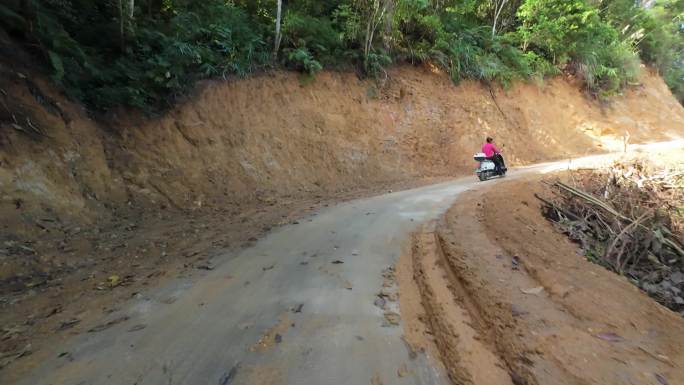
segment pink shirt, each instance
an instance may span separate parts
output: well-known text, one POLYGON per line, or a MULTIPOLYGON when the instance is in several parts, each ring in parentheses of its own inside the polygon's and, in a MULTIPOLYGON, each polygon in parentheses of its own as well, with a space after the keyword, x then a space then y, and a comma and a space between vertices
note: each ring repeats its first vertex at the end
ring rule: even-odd
POLYGON ((491 143, 485 143, 482 147, 482 151, 486 156, 487 157, 492 157, 494 154, 499 152, 497 148, 491 143))

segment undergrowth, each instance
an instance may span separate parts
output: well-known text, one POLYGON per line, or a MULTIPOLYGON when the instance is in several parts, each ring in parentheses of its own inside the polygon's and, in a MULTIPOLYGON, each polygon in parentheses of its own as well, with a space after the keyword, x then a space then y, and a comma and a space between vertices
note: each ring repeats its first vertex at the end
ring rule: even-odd
POLYGON ((674 0, 658 0, 645 7, 630 0, 613 0, 598 2, 592 0, 444 1, 412 0, 295 0, 284 2, 280 37, 275 34, 277 0, 250 1, 246 0, 110 0, 99 2, 83 0, 8 0, 0 4, 0 27, 34 54, 71 96, 94 110, 105 110, 121 105, 145 108, 163 108, 200 79, 245 75, 269 68, 283 67, 312 75, 323 69, 356 69, 360 75, 381 79, 387 76, 386 67, 392 63, 431 63, 443 68, 455 82, 465 79, 477 79, 488 83, 497 82, 506 87, 517 81, 542 82, 545 77, 565 71, 573 71, 584 80, 587 90, 598 96, 612 96, 637 80, 641 60, 651 64, 659 70, 680 100, 684 97, 682 60, 683 42, 679 18, 684 5, 674 0))

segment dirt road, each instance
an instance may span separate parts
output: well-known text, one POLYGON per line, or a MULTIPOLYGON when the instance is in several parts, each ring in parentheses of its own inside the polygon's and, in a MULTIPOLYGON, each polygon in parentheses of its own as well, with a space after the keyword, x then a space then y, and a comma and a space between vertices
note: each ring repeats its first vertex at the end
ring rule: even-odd
MULTIPOLYGON (((460 193, 483 185, 473 176, 446 183, 354 201, 326 209, 298 223, 275 231, 254 246, 236 255, 225 255, 207 277, 197 282, 178 280, 162 288, 133 298, 130 303, 102 320, 101 326, 28 358, 24 364, 30 366, 29 375, 11 379, 11 373, 0 373, 0 383, 35 384, 139 384, 257 384, 261 385, 278 384, 449 384, 448 376, 431 350, 413 351, 405 341, 396 298, 397 289, 392 270, 412 232, 421 224, 437 218, 448 209, 460 193)), ((567 167, 567 161, 510 173, 509 180, 526 174, 567 167)), ((584 159, 585 164, 595 164, 601 157, 584 159)))

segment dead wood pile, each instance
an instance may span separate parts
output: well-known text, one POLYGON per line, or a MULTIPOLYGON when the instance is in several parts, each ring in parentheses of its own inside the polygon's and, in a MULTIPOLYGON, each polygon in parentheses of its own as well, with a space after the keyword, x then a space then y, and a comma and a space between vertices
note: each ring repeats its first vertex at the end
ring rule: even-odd
POLYGON ((657 167, 642 160, 634 160, 626 163, 617 162, 607 169, 572 172, 570 180, 566 183, 558 181, 549 184, 553 196, 549 199, 537 196, 542 202, 543 214, 572 239, 581 245, 581 252, 590 260, 628 278, 660 303, 684 315, 684 199, 684 164, 665 167, 657 167))

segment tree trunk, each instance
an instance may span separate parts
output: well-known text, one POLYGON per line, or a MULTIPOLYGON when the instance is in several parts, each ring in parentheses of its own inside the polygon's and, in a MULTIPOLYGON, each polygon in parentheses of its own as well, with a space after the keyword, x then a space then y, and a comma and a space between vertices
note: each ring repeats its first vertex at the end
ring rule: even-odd
POLYGON ((129 0, 128 3, 127 17, 130 22, 132 23, 133 18, 134 20, 135 1, 136 0, 129 0))
POLYGON ((392 48, 392 43, 393 35, 392 37, 393 25, 393 19, 395 8, 395 0, 386 0, 386 13, 384 23, 385 21, 385 30, 383 36, 383 41, 385 49, 388 53, 392 48))
POLYGON ((372 44, 374 39, 374 35, 387 10, 387 3, 380 0, 372 0, 372 5, 370 5, 371 9, 368 10, 366 29, 365 41, 364 48, 364 58, 367 59, 369 55, 372 48, 372 44))
POLYGON ((492 29, 492 36, 493 38, 496 34, 496 28, 498 19, 505 5, 508 1, 509 0, 497 0, 495 3, 495 11, 492 29))
POLYGON ((133 31, 134 21, 135 0, 118 0, 119 15, 120 41, 120 46, 121 52, 125 52, 128 31, 133 31))
POLYGON ((274 60, 277 59, 278 54, 282 36, 281 35, 281 27, 282 5, 282 0, 278 0, 277 3, 276 27, 275 32, 275 37, 273 57, 274 60))
POLYGON ((135 5, 135 0, 128 0, 127 7, 127 16, 126 14, 127 26, 128 33, 131 37, 135 35, 135 25, 134 21, 135 5))
POLYGON ((367 20, 365 39, 364 46, 364 58, 367 58, 370 50, 370 41, 372 40, 371 31, 372 20, 369 18, 368 22, 367 20))
POLYGON ((119 15, 120 27, 120 49, 122 53, 125 51, 125 19, 126 19, 125 15, 123 0, 118 0, 119 15))

